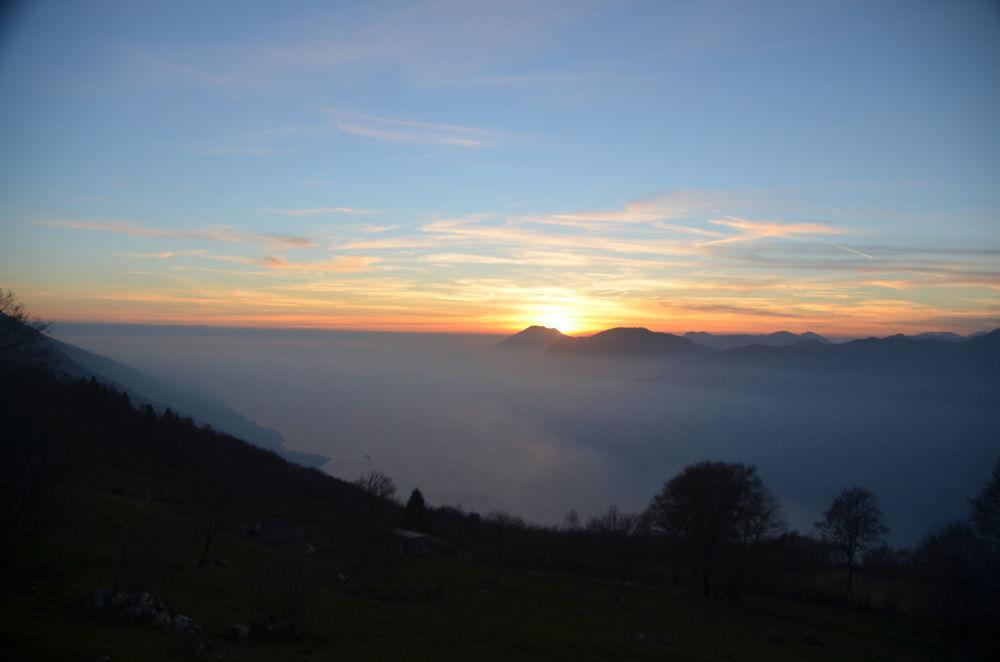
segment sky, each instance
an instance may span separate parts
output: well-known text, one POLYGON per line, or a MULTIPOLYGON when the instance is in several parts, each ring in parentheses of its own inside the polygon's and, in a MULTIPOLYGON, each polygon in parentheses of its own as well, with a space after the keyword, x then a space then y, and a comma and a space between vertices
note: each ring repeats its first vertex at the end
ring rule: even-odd
POLYGON ((997 2, 540 1, 512 2, 38 2, 5 8, 0 33, 0 279, 37 315, 58 321, 309 327, 410 331, 508 332, 536 322, 578 334, 615 326, 642 326, 665 331, 806 331, 852 336, 941 329, 965 333, 1000 326, 1000 11, 997 2))

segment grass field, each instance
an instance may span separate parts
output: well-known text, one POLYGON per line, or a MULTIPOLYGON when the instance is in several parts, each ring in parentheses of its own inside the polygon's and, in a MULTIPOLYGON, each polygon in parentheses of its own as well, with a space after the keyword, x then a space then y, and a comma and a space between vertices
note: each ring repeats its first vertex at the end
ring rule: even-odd
MULTIPOLYGON (((752 596, 738 602, 708 599, 690 590, 628 587, 621 603, 614 603, 615 586, 601 581, 555 573, 506 571, 493 583, 490 570, 441 553, 410 560, 387 571, 378 583, 342 583, 337 580, 347 561, 321 544, 319 553, 294 557, 305 578, 304 611, 309 633, 296 641, 238 641, 227 634, 231 625, 259 619, 258 577, 281 556, 274 549, 223 533, 215 551, 227 564, 195 567, 199 546, 197 529, 174 505, 115 493, 108 488, 122 476, 107 475, 67 494, 66 505, 56 512, 44 542, 34 552, 33 565, 39 569, 28 586, 1 594, 0 645, 5 660, 160 660, 190 656, 181 634, 149 625, 126 625, 83 614, 79 605, 96 587, 110 584, 121 569, 123 532, 159 549, 173 562, 157 576, 156 596, 174 612, 192 617, 203 629, 197 640, 210 647, 198 657, 246 660, 595 660, 620 659, 715 660, 922 660, 934 658, 934 642, 909 625, 883 615, 752 596)), ((327 533, 313 531, 320 542, 327 533)))

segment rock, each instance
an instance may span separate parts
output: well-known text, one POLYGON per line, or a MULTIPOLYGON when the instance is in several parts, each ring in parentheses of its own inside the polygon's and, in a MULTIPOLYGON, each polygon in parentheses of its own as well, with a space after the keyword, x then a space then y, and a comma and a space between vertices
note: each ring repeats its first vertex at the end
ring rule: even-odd
POLYGON ((163 608, 155 611, 151 620, 154 625, 161 628, 169 627, 172 622, 171 614, 167 609, 163 608))
POLYGON ((818 647, 823 647, 822 642, 813 634, 807 634, 802 637, 802 643, 808 645, 818 647))
POLYGON ((662 646, 672 646, 672 643, 668 637, 660 634, 648 634, 640 632, 634 635, 635 641, 646 643, 654 644, 662 646))
POLYGON ((251 631, 250 626, 245 624, 233 624, 228 629, 228 634, 231 638, 239 640, 245 640, 249 639, 251 631))
POLYGON ((102 611, 106 609, 110 606, 113 594, 111 587, 105 586, 97 589, 92 593, 90 604, 91 608, 97 611, 102 611))
POLYGON ((301 633, 296 623, 290 620, 280 620, 267 623, 264 627, 264 633, 266 637, 277 639, 297 639, 301 633))
POLYGON ((173 622, 174 628, 180 631, 192 631, 195 627, 194 621, 190 618, 179 614, 174 617, 173 622))

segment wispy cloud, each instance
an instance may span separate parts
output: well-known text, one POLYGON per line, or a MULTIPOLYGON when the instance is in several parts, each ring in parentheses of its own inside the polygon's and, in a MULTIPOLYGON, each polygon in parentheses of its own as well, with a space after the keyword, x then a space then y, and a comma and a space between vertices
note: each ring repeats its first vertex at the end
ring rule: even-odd
MULTIPOLYGON (((242 264, 264 268, 274 271, 334 273, 351 273, 368 271, 382 259, 377 257, 352 255, 348 256, 336 256, 325 260, 311 261, 290 261, 279 255, 268 255, 260 257, 211 253, 203 250, 173 252, 167 251, 156 253, 126 253, 125 256, 143 259, 168 260, 179 257, 189 256, 207 260, 242 264)), ((229 273, 240 274, 249 272, 234 271, 229 273)))
POLYGON ((494 144, 499 136, 494 132, 466 126, 377 116, 341 109, 325 109, 329 120, 337 129, 343 132, 389 142, 447 146, 462 148, 477 148, 494 144))
POLYGON ((362 209, 342 206, 340 207, 318 207, 302 208, 280 209, 269 208, 258 210, 264 213, 268 213, 294 217, 307 217, 327 215, 344 215, 367 216, 377 215, 380 211, 371 209, 362 209))
POLYGON ((730 216, 723 219, 709 219, 709 223, 738 231, 734 234, 702 242, 699 246, 708 246, 740 242, 756 241, 765 238, 799 238, 806 235, 830 235, 843 234, 844 230, 827 224, 812 222, 800 222, 786 223, 766 220, 762 221, 730 216))
POLYGON ((279 256, 268 256, 254 262, 273 270, 304 272, 345 273, 351 273, 369 271, 375 263, 379 262, 379 258, 363 256, 337 256, 324 261, 302 262, 290 262, 279 256))
POLYGON ((276 250, 295 248, 308 248, 316 246, 314 241, 308 238, 294 235, 257 233, 239 230, 230 226, 211 226, 195 230, 170 230, 148 227, 120 221, 86 221, 55 219, 41 219, 33 222, 37 225, 75 230, 106 232, 128 235, 160 238, 189 239, 227 243, 250 243, 264 245, 276 250))

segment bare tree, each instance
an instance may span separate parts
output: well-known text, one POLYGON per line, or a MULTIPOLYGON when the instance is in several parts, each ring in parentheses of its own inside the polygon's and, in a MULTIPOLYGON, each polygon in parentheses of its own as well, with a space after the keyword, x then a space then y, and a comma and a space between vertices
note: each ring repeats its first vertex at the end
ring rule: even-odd
POLYGON ((914 555, 920 578, 926 592, 923 608, 923 616, 940 637, 945 659, 986 659, 984 647, 989 632, 995 632, 997 608, 995 553, 991 552, 990 545, 966 522, 955 522, 928 534, 917 547, 914 555))
POLYGON ((203 545, 198 565, 203 566, 207 564, 211 550, 217 535, 225 525, 228 505, 230 500, 229 485, 217 476, 202 475, 197 478, 191 492, 192 503, 191 504, 195 518, 202 535, 203 545))
POLYGON ((710 591, 713 565, 720 548, 723 544, 755 540, 778 529, 779 513, 776 500, 766 489, 753 466, 715 461, 705 461, 688 466, 666 484, 653 499, 647 513, 650 523, 667 535, 674 536, 689 544, 693 557, 695 572, 702 582, 703 592, 707 595, 710 591))
POLYGON ((620 602, 630 571, 635 548, 635 540, 643 528, 643 518, 637 514, 620 512, 616 505, 612 505, 599 517, 591 519, 588 523, 587 529, 594 533, 608 546, 615 559, 616 576, 618 585, 615 601, 620 602))
POLYGON ((47 445, 43 444, 37 439, 28 437, 5 420, 0 430, 0 569, 4 570, 10 567, 20 552, 39 532, 44 524, 47 498, 52 481, 47 445))
POLYGON ((525 529, 525 523, 521 518, 504 511, 491 511, 485 516, 484 521, 491 535, 495 562, 493 576, 488 579, 493 583, 499 584, 501 572, 511 554, 515 535, 520 530, 525 529))
POLYGON ((580 517, 575 509, 571 509, 564 517, 563 527, 566 532, 573 532, 579 530, 580 526, 580 517))
POLYGON ((356 485, 361 488, 365 496, 364 519, 362 533, 362 561, 366 567, 370 566, 378 534, 383 522, 386 506, 396 491, 396 486, 390 477, 380 471, 371 471, 356 481, 356 485))
POLYGON ((856 558, 870 546, 882 542, 884 536, 889 530, 875 496, 870 490, 855 486, 842 490, 825 512, 821 522, 816 523, 816 527, 824 539, 830 542, 838 552, 844 556, 848 567, 847 590, 851 589, 856 558))
POLYGON ((739 544, 738 558, 731 586, 732 597, 739 597, 742 583, 754 563, 758 545, 763 539, 779 535, 787 528, 781 503, 771 490, 759 483, 751 486, 744 498, 736 526, 736 531, 739 544))
MULTIPOLYGON (((19 552, 36 536, 43 526, 48 494, 53 482, 53 470, 49 455, 49 441, 27 432, 17 408, 6 396, 0 395, 0 569, 7 569, 15 560, 19 552)), ((29 316, 22 305, 11 290, 0 288, 0 375, 16 376, 23 372, 51 366, 50 345, 43 335, 49 328, 48 324, 29 316)), ((8 385, 17 389, 18 379, 11 379, 8 385)))
POLYGON ((977 531, 993 545, 995 550, 1000 553, 1000 461, 994 467, 991 477, 979 493, 971 499, 972 511, 971 519, 977 531))
POLYGON ((17 372, 26 370, 50 368, 53 362, 51 345, 45 337, 50 328, 51 324, 30 316, 19 301, 12 290, 0 288, 0 371, 17 372))

